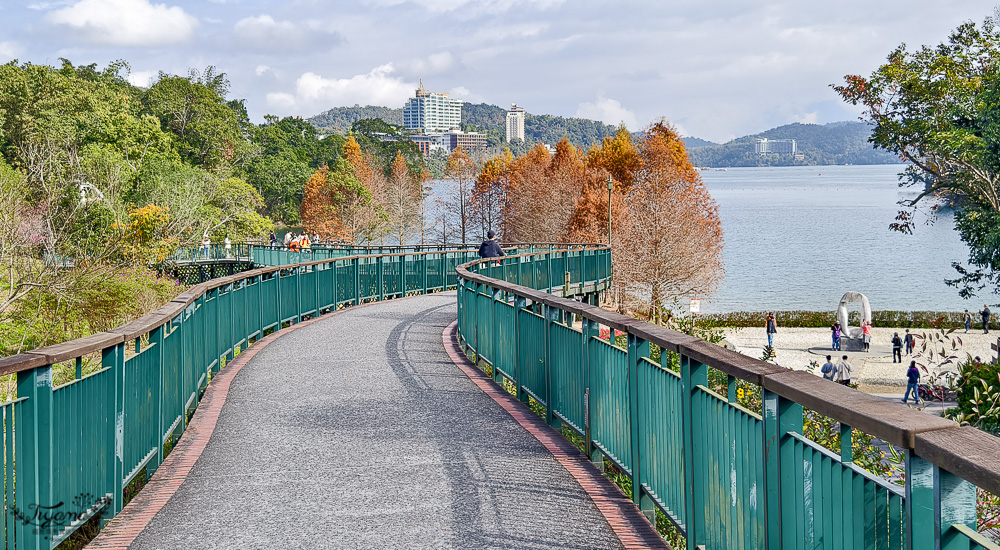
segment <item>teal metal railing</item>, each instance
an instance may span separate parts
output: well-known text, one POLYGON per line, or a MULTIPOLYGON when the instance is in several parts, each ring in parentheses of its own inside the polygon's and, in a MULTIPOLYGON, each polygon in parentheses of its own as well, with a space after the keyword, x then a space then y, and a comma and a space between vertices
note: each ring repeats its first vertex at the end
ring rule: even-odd
MULTIPOLYGON (((164 444, 183 431, 209 379, 228 361, 267 332, 344 306, 454 288, 457 283, 456 266, 477 257, 476 250, 448 250, 429 252, 346 256, 257 269, 196 285, 157 311, 110 331, 0 359, 0 376, 16 373, 17 397, 0 405, 2 418, 3 498, 7 512, 2 537, 5 547, 35 550, 53 548, 96 514, 107 520, 122 510, 124 488, 142 471, 152 474, 164 459, 164 444), (53 386, 53 366, 76 373, 69 383, 53 386), (83 376, 86 364, 94 364, 96 371, 83 376)), ((594 249, 575 252, 579 257, 519 265, 518 277, 540 283, 556 280, 555 274, 574 262, 574 269, 594 269, 596 256, 604 253, 594 249)))
POLYGON ((607 458, 632 479, 632 499, 650 518, 658 509, 675 525, 691 549, 781 548, 878 549, 998 549, 977 528, 977 486, 1000 495, 1000 440, 986 433, 836 384, 803 371, 793 371, 749 358, 685 334, 600 309, 583 284, 595 275, 588 258, 599 260, 595 279, 608 275, 607 256, 554 252, 503 259, 500 267, 477 260, 458 268, 458 341, 479 364, 488 365, 496 381, 512 386, 521 400, 535 399, 545 408, 547 420, 556 428, 569 427, 583 438, 585 450, 599 465, 607 458), (905 451, 904 485, 887 482, 852 463, 852 427, 905 451), (838 455, 803 436, 804 407, 839 421, 843 450, 838 455), (750 383, 762 393, 763 415, 741 407, 737 398, 737 378, 750 383), (709 390, 709 369, 720 370, 728 382, 728 396, 709 390), (677 373, 651 358, 651 344, 680 361, 677 373), (602 326, 625 333, 625 348, 599 337, 602 326), (584 302, 554 295, 583 293, 584 302), (567 282, 561 287, 557 275, 564 273, 567 282))

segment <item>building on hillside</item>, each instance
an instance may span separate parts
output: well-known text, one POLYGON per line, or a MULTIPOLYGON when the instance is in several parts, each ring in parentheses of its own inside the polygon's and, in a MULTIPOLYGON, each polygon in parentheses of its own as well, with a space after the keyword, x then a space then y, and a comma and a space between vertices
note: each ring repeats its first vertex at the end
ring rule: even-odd
POLYGON ((790 154, 794 155, 796 152, 796 141, 793 139, 775 139, 761 138, 756 140, 755 147, 756 154, 763 156, 771 154, 790 154))
POLYGON ((410 98, 403 109, 403 122, 405 127, 412 132, 428 134, 446 132, 454 128, 460 128, 461 122, 462 101, 457 99, 449 98, 447 93, 437 93, 428 91, 422 86, 422 78, 414 98, 410 98))
POLYGON ((513 103, 511 109, 507 112, 506 121, 506 141, 509 142, 516 138, 524 142, 524 128, 525 112, 523 108, 513 103))
POLYGON ((444 135, 446 142, 445 148, 451 151, 460 146, 467 153, 475 151, 484 151, 487 147, 487 139, 484 134, 473 132, 462 132, 458 130, 452 130, 444 135))
MULTIPOLYGON (((415 134, 407 137, 412 143, 414 143, 422 155, 427 155, 436 149, 442 149, 450 151, 443 134, 415 134)), ((397 137, 392 135, 381 133, 377 133, 373 136, 382 142, 392 142, 399 141, 397 137)))

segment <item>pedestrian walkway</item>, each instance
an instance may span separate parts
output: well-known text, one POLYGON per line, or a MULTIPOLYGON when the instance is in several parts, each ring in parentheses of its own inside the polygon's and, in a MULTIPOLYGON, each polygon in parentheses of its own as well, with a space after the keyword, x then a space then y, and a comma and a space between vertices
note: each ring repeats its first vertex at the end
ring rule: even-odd
POLYGON ((132 549, 289 548, 620 548, 621 543, 585 491, 542 445, 454 365, 442 347, 442 331, 457 316, 453 292, 369 305, 325 318, 276 339, 254 355, 233 379, 215 430, 187 478, 134 541, 132 549))

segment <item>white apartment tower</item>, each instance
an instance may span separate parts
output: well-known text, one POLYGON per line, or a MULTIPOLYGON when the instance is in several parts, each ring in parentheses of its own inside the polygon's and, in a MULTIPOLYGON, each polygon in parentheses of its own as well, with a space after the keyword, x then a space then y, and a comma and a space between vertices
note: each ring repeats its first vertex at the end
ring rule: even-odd
POLYGON ((442 133, 454 128, 460 128, 462 104, 461 100, 449 98, 447 93, 440 93, 430 92, 424 89, 421 79, 414 98, 410 98, 408 102, 403 109, 403 123, 407 129, 422 133, 442 133))
POLYGON ((516 138, 524 142, 524 128, 525 112, 523 108, 513 103, 511 109, 507 112, 506 123, 506 141, 509 142, 516 138))

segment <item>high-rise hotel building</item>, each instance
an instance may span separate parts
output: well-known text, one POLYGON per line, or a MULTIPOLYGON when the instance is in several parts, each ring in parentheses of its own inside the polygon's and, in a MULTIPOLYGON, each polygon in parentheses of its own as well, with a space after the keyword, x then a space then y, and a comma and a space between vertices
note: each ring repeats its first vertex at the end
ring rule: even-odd
POLYGON ((454 128, 460 128, 462 104, 461 100, 449 98, 447 93, 440 93, 430 92, 424 89, 421 78, 419 87, 416 91, 415 97, 410 99, 403 109, 403 122, 406 128, 412 131, 423 133, 442 133, 454 128))
POLYGON ((513 103, 511 109, 507 112, 506 123, 506 141, 509 142, 516 138, 524 142, 524 128, 525 112, 523 108, 513 103))

